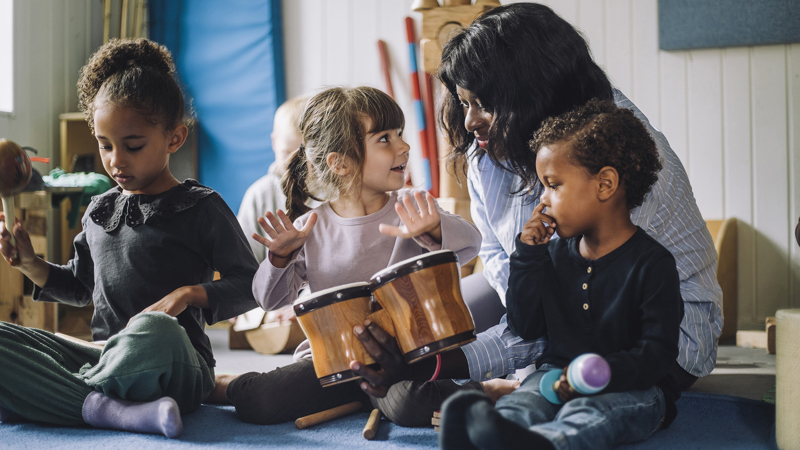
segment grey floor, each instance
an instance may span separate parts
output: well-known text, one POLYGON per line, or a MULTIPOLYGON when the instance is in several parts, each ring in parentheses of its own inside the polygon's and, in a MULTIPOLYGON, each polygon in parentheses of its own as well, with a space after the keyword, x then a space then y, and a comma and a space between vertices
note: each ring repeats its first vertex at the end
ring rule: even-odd
MULTIPOLYGON (((698 380, 690 391, 730 395, 752 399, 761 400, 772 391, 774 396, 776 366, 775 365, 775 355, 768 355, 765 349, 742 348, 731 346, 719 346, 716 367, 711 374, 698 380)), ((243 373, 253 371, 264 372, 292 363, 292 355, 263 355, 251 350, 228 350, 228 331, 224 328, 210 328, 207 332, 211 340, 217 364, 217 374, 243 373)))

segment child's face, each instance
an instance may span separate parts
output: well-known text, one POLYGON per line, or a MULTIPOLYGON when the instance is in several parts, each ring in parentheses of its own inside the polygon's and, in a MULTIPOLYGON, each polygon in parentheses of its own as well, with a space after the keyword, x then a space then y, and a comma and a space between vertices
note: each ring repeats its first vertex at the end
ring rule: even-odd
POLYGON ((404 174, 409 157, 410 146, 402 139, 402 129, 391 129, 367 134, 365 140, 366 154, 361 188, 363 196, 376 193, 382 193, 399 190, 405 185, 404 174))
POLYGON ((537 174, 544 187, 540 200, 546 207, 544 213, 552 217, 557 225, 556 230, 559 236, 567 238, 583 235, 593 228, 599 213, 597 191, 598 186, 597 177, 592 175, 584 168, 573 164, 567 157, 567 152, 571 151, 570 144, 564 141, 560 141, 541 148, 537 154, 536 165, 537 174))
POLYGON ((99 145, 99 151, 105 170, 123 189, 124 193, 132 193, 154 195, 166 191, 177 183, 168 168, 169 154, 174 153, 182 144, 186 136, 186 127, 182 125, 175 131, 167 135, 161 126, 151 124, 144 120, 139 113, 131 108, 119 107, 105 101, 97 107, 94 113, 95 135, 99 145))

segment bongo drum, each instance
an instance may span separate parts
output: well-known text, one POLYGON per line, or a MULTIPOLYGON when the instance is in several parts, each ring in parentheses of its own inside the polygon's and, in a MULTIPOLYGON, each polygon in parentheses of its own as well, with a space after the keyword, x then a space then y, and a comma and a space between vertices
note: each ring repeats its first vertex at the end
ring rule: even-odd
POLYGON ((375 361, 366 351, 353 332, 353 328, 369 318, 393 335, 394 330, 388 315, 372 299, 370 283, 360 282, 327 289, 296 300, 294 304, 294 311, 301 326, 309 340, 315 372, 323 387, 359 379, 361 377, 349 368, 350 361, 357 360, 371 367, 375 367, 375 361))
POLYGON ((406 361, 412 363, 424 358, 455 348, 475 340, 474 323, 470 312, 463 300, 460 289, 460 274, 457 255, 450 250, 439 250, 406 260, 391 266, 375 274, 371 279, 372 291, 376 301, 388 312, 394 325, 395 336, 406 361))

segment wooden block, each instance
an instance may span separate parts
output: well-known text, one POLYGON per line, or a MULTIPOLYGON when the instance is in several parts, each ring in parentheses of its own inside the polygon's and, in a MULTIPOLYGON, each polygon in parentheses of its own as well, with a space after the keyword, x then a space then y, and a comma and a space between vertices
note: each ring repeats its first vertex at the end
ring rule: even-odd
POLYGON ((470 201, 467 199, 462 199, 450 197, 441 197, 437 200, 440 207, 449 213, 458 215, 470 222, 472 222, 470 208, 470 201))
POLYGON ((776 317, 767 317, 766 320, 767 348, 768 354, 776 354, 776 317))
POLYGON ((758 348, 767 349, 767 335, 766 331, 748 330, 739 330, 736 334, 736 344, 738 347, 749 348, 758 348))
POLYGON ((296 348, 306 337, 302 329, 297 321, 290 321, 286 322, 272 322, 264 324, 253 330, 245 331, 245 336, 251 347, 259 353, 266 354, 292 353, 296 348))
POLYGON ((247 339, 244 331, 236 331, 233 326, 228 327, 229 342, 228 349, 235 350, 253 350, 247 339))
POLYGON ((463 5, 461 6, 452 6, 429 9, 422 12, 422 28, 421 37, 438 40, 440 34, 440 30, 446 25, 451 24, 456 24, 463 27, 467 26, 476 18, 481 14, 493 8, 491 6, 483 5, 478 6, 474 5, 463 5))
POLYGON ((422 63, 424 72, 429 73, 434 73, 437 71, 441 58, 441 48, 438 43, 428 38, 424 38, 420 40, 420 50, 422 57, 422 63))

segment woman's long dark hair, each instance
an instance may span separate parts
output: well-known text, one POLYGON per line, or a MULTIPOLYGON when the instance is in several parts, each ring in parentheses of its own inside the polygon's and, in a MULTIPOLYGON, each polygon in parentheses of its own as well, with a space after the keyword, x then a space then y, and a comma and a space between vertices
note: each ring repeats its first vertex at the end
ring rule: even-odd
POLYGON ((456 85, 476 95, 493 115, 486 150, 478 148, 476 158, 488 155, 495 164, 502 167, 501 162, 507 162, 507 169, 522 178, 520 189, 533 186, 537 181, 535 166, 536 155, 528 149, 528 141, 544 119, 564 113, 594 98, 613 100, 613 92, 607 76, 593 60, 586 42, 576 29, 546 6, 533 3, 516 3, 492 9, 450 39, 444 46, 438 76, 447 89, 439 111, 439 122, 454 148, 450 159, 456 169, 465 170, 466 157, 475 137, 464 129, 465 115, 456 92, 456 85))

